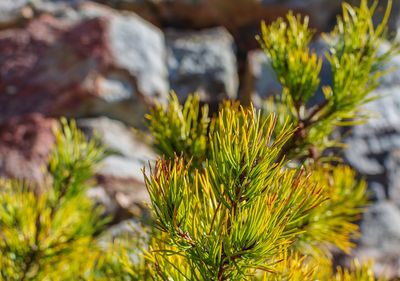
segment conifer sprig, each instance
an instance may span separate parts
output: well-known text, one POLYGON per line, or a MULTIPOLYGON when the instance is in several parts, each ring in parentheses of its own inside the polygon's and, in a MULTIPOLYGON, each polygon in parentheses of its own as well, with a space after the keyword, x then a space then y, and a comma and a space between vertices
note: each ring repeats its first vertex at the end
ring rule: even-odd
POLYGON ((95 207, 92 201, 86 197, 87 181, 93 175, 94 167, 102 158, 104 149, 100 147, 93 141, 87 142, 82 134, 77 128, 74 122, 67 123, 66 119, 62 119, 60 128, 55 130, 56 144, 51 154, 48 176, 50 184, 46 186, 47 182, 40 185, 12 180, 1 180, 0 185, 0 279, 5 280, 69 280, 90 275, 91 270, 94 266, 95 258, 100 250, 94 242, 93 235, 105 223, 101 216, 101 210, 95 207))
POLYGON ((315 93, 320 83, 319 75, 322 65, 322 59, 310 51, 309 44, 313 37, 314 32, 309 29, 309 17, 302 19, 300 15, 295 16, 290 12, 285 20, 280 18, 269 26, 263 22, 261 26, 262 35, 262 39, 258 39, 262 47, 271 59, 271 63, 284 90, 284 94, 290 97, 289 104, 295 108, 299 119, 304 119, 303 113, 304 108, 302 108, 315 93))
POLYGON ((209 136, 210 142, 210 157, 207 161, 203 170, 195 173, 195 178, 189 177, 183 158, 177 158, 173 161, 159 160, 152 174, 145 179, 153 204, 153 211, 160 229, 170 235, 171 245, 177 248, 179 254, 185 257, 193 267, 192 272, 197 272, 202 280, 223 280, 251 277, 257 269, 272 270, 268 265, 268 260, 272 261, 275 255, 279 253, 279 248, 293 243, 301 232, 297 225, 308 217, 312 210, 325 200, 321 187, 305 178, 302 172, 286 170, 276 160, 280 150, 291 133, 290 128, 281 132, 275 140, 271 139, 276 119, 272 116, 264 120, 256 109, 224 108, 214 120, 209 136))
POLYGON ((157 104, 150 109, 150 113, 146 116, 149 127, 154 137, 154 146, 158 152, 168 158, 173 159, 175 154, 187 156, 186 162, 191 161, 194 167, 200 167, 205 158, 207 150, 207 133, 209 122, 207 105, 200 106, 200 96, 196 95, 189 96, 184 105, 180 105, 179 101, 175 93, 171 93, 168 107, 165 109, 162 104, 157 104))
MULTIPOLYGON (((308 48, 314 33, 308 29, 308 19, 290 13, 286 20, 280 19, 270 26, 262 25, 262 36, 259 40, 268 56, 283 88, 282 96, 262 114, 251 107, 245 110, 237 103, 224 102, 218 114, 209 121, 203 122, 204 128, 195 139, 209 140, 204 143, 203 155, 191 155, 195 148, 182 147, 174 136, 163 134, 162 126, 150 122, 150 127, 160 145, 180 149, 158 149, 167 158, 156 163, 157 170, 145 179, 153 202, 153 210, 159 226, 165 236, 153 257, 158 274, 163 281, 171 277, 178 280, 232 280, 265 278, 269 280, 360 280, 375 280, 370 267, 355 264, 351 271, 340 269, 336 275, 331 270, 331 250, 336 247, 348 254, 353 246, 350 240, 358 234, 356 222, 365 204, 365 183, 356 179, 354 172, 348 167, 321 159, 325 149, 341 144, 329 137, 337 126, 356 124, 361 120, 360 107, 371 99, 369 95, 377 86, 387 60, 400 49, 396 46, 383 55, 379 53, 379 48, 385 37, 384 27, 390 10, 390 4, 381 25, 373 28, 372 19, 375 8, 363 0, 359 9, 343 5, 343 17, 338 19, 338 26, 329 38, 330 49, 325 58, 332 64, 333 86, 322 85, 326 100, 314 106, 308 104, 320 85, 319 75, 323 60, 308 48), (172 151, 183 156, 173 158, 172 151), (189 159, 195 159, 192 169, 189 159), (165 271, 160 265, 162 259, 165 271)), ((151 116, 163 115, 165 125, 183 115, 182 107, 177 106, 177 98, 172 96, 171 102, 174 106, 154 108, 148 120, 157 120, 151 116)), ((200 113, 201 105, 190 97, 184 106, 200 113)))
POLYGON ((390 57, 399 52, 399 44, 393 43, 391 48, 382 54, 380 48, 386 37, 386 27, 391 11, 392 1, 389 1, 385 15, 379 25, 375 28, 372 19, 378 2, 369 7, 368 1, 363 0, 358 8, 343 3, 343 15, 338 17, 338 24, 332 33, 325 36, 329 49, 325 56, 330 65, 332 72, 332 86, 322 85, 325 101, 310 107, 308 102, 316 93, 320 83, 319 77, 322 59, 309 50, 309 44, 312 38, 313 32, 308 30, 308 18, 289 14, 286 20, 280 19, 268 27, 262 23, 262 34, 258 39, 268 57, 283 87, 282 97, 277 97, 275 102, 282 105, 267 106, 267 111, 274 111, 279 110, 278 115, 289 116, 290 120, 296 124, 297 130, 280 155, 292 158, 318 158, 327 148, 340 145, 339 141, 329 139, 336 126, 345 126, 357 124, 365 119, 365 115, 360 114, 360 106, 376 98, 369 95, 378 85, 381 77, 386 73, 384 66, 390 57))

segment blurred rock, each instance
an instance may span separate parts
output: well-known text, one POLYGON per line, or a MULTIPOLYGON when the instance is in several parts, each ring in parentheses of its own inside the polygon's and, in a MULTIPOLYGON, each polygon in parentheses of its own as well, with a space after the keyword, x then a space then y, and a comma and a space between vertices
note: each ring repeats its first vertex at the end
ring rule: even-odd
POLYGON ((303 11, 304 14, 309 16, 311 21, 314 26, 323 31, 328 30, 332 27, 335 22, 336 16, 341 10, 341 5, 342 1, 320 0, 260 0, 263 4, 267 6, 273 4, 277 4, 285 6, 289 9, 297 9, 303 11))
POLYGON ((154 160, 156 156, 152 149, 142 141, 138 133, 128 127, 121 122, 104 117, 97 118, 79 119, 78 122, 78 126, 90 137, 92 137, 94 133, 106 147, 110 151, 116 155, 122 156, 124 157, 137 159, 143 165, 147 164, 149 160, 154 160))
POLYGON ((248 65, 246 71, 246 93, 243 94, 247 97, 240 97, 244 100, 253 102, 254 106, 261 107, 264 100, 271 96, 275 96, 280 95, 282 91, 282 87, 278 80, 270 61, 268 57, 263 51, 259 50, 255 50, 248 53, 248 59, 247 57, 248 65))
POLYGON ((0 30, 14 26, 19 24, 23 21, 33 16, 33 12, 31 8, 27 5, 30 0, 0 0, 0 30))
POLYGON ((105 115, 134 124, 140 123, 147 105, 157 100, 163 101, 168 93, 167 71, 166 67, 164 38, 162 32, 132 13, 124 14, 117 13, 110 9, 92 4, 86 4, 80 8, 82 16, 80 21, 72 25, 48 15, 44 15, 34 20, 24 29, 12 29, 0 33, 0 102, 4 108, 0 113, 0 121, 10 117, 30 112, 38 112, 54 116, 65 115, 75 117, 98 115, 105 115))
POLYGON ((52 129, 58 124, 56 120, 50 118, 46 118, 39 114, 31 114, 14 118, 0 125, 0 177, 22 179, 38 183, 44 181, 43 170, 41 169, 46 169, 49 154, 55 141, 52 129))
POLYGON ((375 202, 379 201, 383 201, 387 200, 387 194, 385 186, 382 183, 378 181, 376 181, 372 180, 368 182, 368 197, 370 201, 375 202))
POLYGON ((120 247, 118 246, 123 246, 126 253, 134 264, 140 261, 143 261, 143 250, 147 250, 149 246, 149 240, 151 237, 151 233, 149 230, 148 224, 144 224, 135 219, 128 219, 111 226, 103 232, 99 238, 100 243, 105 249, 109 249, 110 245, 120 247))
POLYGON ((167 81, 168 77, 166 62, 166 57, 165 40, 162 31, 145 21, 134 13, 118 13, 100 6, 91 4, 81 6, 81 10, 84 15, 94 17, 104 17, 110 20, 110 24, 107 36, 109 36, 109 44, 111 55, 115 58, 115 63, 118 68, 126 69, 129 74, 137 80, 137 89, 144 99, 155 98, 162 100, 168 94, 169 86, 167 81))
POLYGON ((389 202, 381 202, 370 207, 364 216, 361 226, 362 237, 357 248, 354 252, 354 257, 365 261, 372 258, 375 263, 375 271, 377 275, 385 274, 385 276, 391 277, 400 275, 400 211, 397 206, 389 202))
POLYGON ((134 241, 129 241, 130 243, 134 242, 139 243, 144 243, 140 245, 147 248, 148 244, 144 242, 149 238, 149 234, 145 232, 147 230, 134 219, 128 219, 130 220, 125 220, 111 227, 102 235, 105 242, 106 241, 112 241, 119 238, 126 238, 135 239, 134 241), (142 241, 136 241, 137 238, 142 241))
POLYGON ((136 13, 141 17, 147 21, 151 22, 151 23, 161 27, 161 21, 160 14, 158 6, 160 1, 161 2, 165 0, 154 0, 156 1, 150 0, 151 1, 145 0, 94 0, 94 1, 102 4, 107 5, 116 9, 132 11, 136 13))
POLYGON ((149 199, 147 191, 144 184, 144 177, 141 169, 146 165, 148 165, 148 161, 153 161, 156 157, 155 153, 146 145, 140 139, 133 131, 120 122, 103 117, 102 118, 84 119, 78 120, 79 127, 91 138, 94 133, 111 153, 101 164, 99 169, 96 173, 97 185, 95 188, 89 191, 90 195, 106 207, 106 212, 114 217, 114 221, 120 221, 133 216, 142 218, 149 215, 145 204, 149 203, 149 199))
MULTIPOLYGON (((379 87, 382 88, 387 88, 400 87, 400 55, 396 55, 388 62, 386 67, 387 73, 380 79, 380 83, 379 87)), ((381 55, 386 52, 391 48, 391 44, 388 42, 383 42, 379 51, 381 55)))
POLYGON ((168 27, 185 30, 192 29, 203 29, 218 26, 223 26, 234 36, 238 49, 245 54, 249 50, 259 48, 259 45, 254 38, 260 31, 260 22, 265 21, 269 23, 275 20, 279 17, 285 17, 289 10, 306 15, 311 15, 310 22, 311 26, 320 31, 330 30, 334 22, 340 1, 319 0, 303 1, 299 1, 293 0, 289 1, 275 0, 271 1, 255 0, 234 1, 230 0, 96 0, 110 5, 119 9, 131 10, 137 13, 154 24, 163 28, 168 27))
POLYGON ((97 0, 100 2, 122 9, 132 10, 147 18, 160 18, 161 22, 169 26, 195 28, 203 28, 213 26, 222 25, 232 30, 245 26, 254 25, 258 25, 262 19, 269 21, 275 19, 279 16, 284 16, 289 9, 300 11, 304 14, 310 14, 314 26, 323 30, 329 28, 332 21, 340 8, 340 1, 320 0, 299 1, 297 0, 259 0, 241 1, 219 0, 97 0))
POLYGON ((287 7, 283 7, 275 2, 273 5, 265 5, 256 0, 244 1, 214 0, 97 0, 98 2, 105 3, 116 8, 134 11, 138 13, 146 19, 157 18, 162 25, 180 28, 191 28, 198 29, 221 25, 230 29, 251 24, 255 24, 259 25, 260 19, 268 19, 275 18, 280 15, 285 15, 284 11, 287 11, 287 7))
POLYGON ((365 109, 374 115, 365 123, 354 127, 345 139, 345 143, 350 147, 344 151, 345 158, 359 173, 368 176, 384 175, 386 171, 385 164, 385 159, 391 151, 400 148, 400 94, 397 88, 388 88, 384 89, 379 89, 375 92, 380 98, 365 105, 365 109))
POLYGON ((168 31, 166 35, 167 41, 169 77, 171 88, 176 92, 181 101, 185 100, 188 94, 196 92, 201 93, 202 101, 215 104, 226 98, 236 98, 238 86, 238 82, 237 69, 233 38, 224 28, 214 28, 197 32, 184 32, 168 31))
POLYGON ((68 21, 72 21, 79 22, 82 18, 78 11, 81 4, 89 0, 30 0, 30 5, 36 17, 42 14, 49 14, 54 17, 61 20, 68 21))
MULTIPOLYGON (((337 14, 341 11, 341 1, 321 0, 300 1, 296 0, 258 0, 242 1, 220 0, 95 0, 99 2, 120 9, 133 11, 146 20, 162 28, 171 27, 179 29, 202 29, 217 26, 225 26, 236 39, 238 47, 242 50, 249 50, 259 47, 253 36, 259 33, 261 21, 271 22, 279 17, 284 17, 288 10, 310 16, 311 25, 319 31, 329 31, 335 23, 337 14)), ((85 0, 31 0, 36 6, 38 11, 50 11, 53 15, 60 12, 59 7, 79 3, 85 0)), ((392 30, 396 30, 399 22, 399 4, 395 1, 389 26, 392 30)), ((377 11, 377 23, 382 17, 387 1, 380 1, 380 5, 377 11)), ((354 4, 359 4, 359 0, 353 0, 354 4)))
MULTIPOLYGON (((372 204, 361 222, 361 229, 362 235, 353 257, 364 259, 373 258, 376 263, 375 270, 378 275, 384 273, 390 276, 400 276, 400 258, 400 197, 399 180, 400 162, 399 158, 400 144, 400 79, 398 67, 400 63, 400 56, 395 56, 389 63, 388 69, 393 70, 382 78, 380 86, 371 95, 379 98, 363 106, 363 109, 371 115, 365 124, 355 126, 349 131, 344 134, 344 142, 349 146, 344 152, 344 159, 363 177, 367 180, 369 189, 372 193, 372 204)), ((380 52, 387 50, 391 45, 384 43, 380 52)))
MULTIPOLYGON (((150 203, 149 196, 144 184, 144 177, 141 171, 144 166, 133 159, 115 156, 109 156, 101 164, 99 169, 96 173, 96 178, 97 184, 96 188, 100 188, 104 190, 106 194, 100 194, 99 203, 105 204, 106 212, 113 217, 113 222, 117 222, 132 217, 140 218, 149 216, 149 211, 146 204, 150 203)), ((96 199, 96 196, 92 197, 96 199)))
POLYGON ((400 208, 400 149, 395 149, 397 150, 392 150, 386 158, 384 164, 387 170, 386 174, 388 183, 387 193, 387 197, 393 202, 400 208))

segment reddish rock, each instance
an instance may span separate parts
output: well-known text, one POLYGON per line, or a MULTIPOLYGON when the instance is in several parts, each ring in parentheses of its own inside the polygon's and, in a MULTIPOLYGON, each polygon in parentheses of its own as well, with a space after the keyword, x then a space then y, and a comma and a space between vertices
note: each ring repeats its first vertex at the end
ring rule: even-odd
POLYGON ((47 164, 48 157, 55 141, 53 133, 53 129, 57 124, 56 120, 50 118, 46 118, 39 114, 31 114, 11 119, 5 123, 0 125, 0 177, 23 179, 39 182, 43 181, 43 175, 42 170, 47 164))
POLYGON ((3 55, 0 62, 0 103, 2 104, 1 119, 4 119, 29 112, 36 111, 51 115, 59 115, 67 113, 75 104, 84 103, 83 99, 89 99, 90 97, 81 83, 90 74, 90 70, 105 68, 109 54, 105 46, 105 38, 100 35, 104 32, 105 24, 104 20, 98 19, 87 20, 67 31, 60 22, 49 16, 44 16, 32 22, 26 30, 9 30, 0 34, 0 51, 3 55), (90 49, 97 46, 91 55, 90 49))
POLYGON ((48 15, 44 15, 30 22, 25 29, 11 29, 0 33, 0 112, 0 121, 29 112, 39 112, 49 116, 65 115, 75 117, 98 115, 106 115, 135 124, 142 119, 144 108, 156 98, 166 96, 168 91, 165 57, 164 40, 161 32, 132 13, 120 15, 112 10, 92 4, 82 7, 82 15, 79 21, 67 21, 54 18, 48 15))

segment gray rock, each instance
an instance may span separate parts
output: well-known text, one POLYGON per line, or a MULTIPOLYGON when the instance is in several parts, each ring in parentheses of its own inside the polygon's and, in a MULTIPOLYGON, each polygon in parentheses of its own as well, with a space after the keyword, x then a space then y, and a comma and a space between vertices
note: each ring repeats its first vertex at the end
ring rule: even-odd
POLYGON ((110 48, 115 58, 115 63, 117 67, 128 70, 129 74, 136 77, 139 92, 145 93, 149 97, 155 97, 161 99, 165 97, 169 90, 167 69, 166 64, 166 56, 165 41, 163 33, 157 28, 133 13, 110 13, 110 10, 97 5, 89 4, 80 6, 80 13, 87 17, 109 17, 111 23, 109 32, 110 40, 110 48))
POLYGON ((361 231, 363 235, 360 240, 361 247, 369 247, 380 248, 385 251, 396 250, 400 253, 400 211, 397 206, 389 202, 379 202, 379 203, 372 205, 364 214, 363 220, 361 224, 361 231))
POLYGON ((388 195, 389 199, 400 207, 400 149, 398 149, 390 152, 390 153, 386 159, 384 164, 387 170, 388 190, 388 195))
POLYGON ((344 139, 349 148, 344 151, 345 158, 357 171, 364 175, 377 175, 382 174, 386 171, 384 159, 391 151, 400 148, 400 91, 396 88, 384 88, 376 90, 374 93, 382 97, 365 105, 364 108, 374 115, 364 124, 353 127, 352 132, 344 139))
POLYGON ((93 200, 97 204, 103 208, 102 210, 106 216, 111 216, 115 217, 120 211, 120 206, 111 197, 105 190, 103 187, 93 187, 87 190, 87 196, 93 200))
POLYGON ((166 35, 167 41, 169 77, 171 88, 176 92, 181 100, 185 100, 188 94, 196 92, 200 93, 203 101, 211 103, 217 103, 225 98, 234 98, 237 96, 238 82, 236 60, 234 52, 233 39, 229 33, 223 28, 214 28, 197 32, 180 32, 169 30, 166 35))
POLYGON ((290 9, 298 9, 304 11, 304 14, 309 14, 312 24, 322 30, 326 30, 330 28, 335 19, 336 15, 340 12, 341 6, 341 1, 333 0, 282 0, 261 0, 264 5, 278 4, 287 6, 289 10, 290 9))
POLYGON ((139 92, 144 93, 147 98, 154 98, 161 99, 168 93, 169 89, 167 81, 167 70, 165 62, 166 57, 164 37, 161 31, 151 26, 137 16, 129 15, 130 16, 117 17, 113 20, 110 29, 111 41, 111 50, 115 55, 117 66, 128 70, 129 73, 137 79, 139 92))
POLYGON ((30 0, 2 0, 0 3, 0 29, 11 27, 19 22, 24 19, 32 17, 33 14, 31 9, 27 5, 30 0))
POLYGON ((113 240, 117 238, 121 238, 123 236, 127 236, 133 238, 139 238, 139 237, 147 239, 147 235, 142 227, 136 220, 132 219, 128 220, 126 220, 119 223, 109 228, 105 234, 103 234, 103 237, 107 237, 107 236, 113 240))
POLYGON ((105 176, 117 178, 132 178, 137 179, 139 185, 143 184, 143 180, 140 179, 143 177, 141 170, 143 167, 141 163, 132 159, 127 158, 119 156, 109 156, 103 161, 98 173, 105 176))
POLYGON ((375 262, 375 272, 380 275, 384 273, 390 276, 399 276, 400 272, 400 211, 397 206, 389 202, 379 202, 368 209, 364 216, 361 226, 361 231, 362 235, 357 248, 354 253, 354 256, 361 260, 365 260, 373 258, 375 262))
POLYGON ((80 119, 77 121, 79 126, 87 135, 92 136, 94 132, 100 139, 105 146, 116 154, 126 158, 136 159, 140 163, 144 165, 150 161, 154 160, 156 156, 152 149, 147 146, 141 138, 139 133, 135 133, 135 131, 122 123, 122 122, 105 117, 96 118, 80 119))
POLYGON ((106 249, 109 249, 110 245, 114 243, 123 246, 132 262, 135 263, 143 259, 143 250, 147 250, 149 245, 150 233, 147 227, 141 223, 134 219, 121 221, 121 222, 110 227, 102 233, 103 234, 99 237, 100 245, 106 249))
POLYGON ((387 195, 385 192, 385 188, 380 182, 374 181, 369 181, 368 184, 368 192, 370 193, 369 197, 371 201, 383 201, 387 200, 387 195))
MULTIPOLYGON (((221 0, 96 0, 123 9, 133 10, 143 17, 154 22, 158 22, 162 25, 172 26, 184 29, 203 29, 212 26, 223 26, 239 37, 241 37, 250 30, 258 32, 261 19, 269 22, 279 17, 284 17, 288 10, 293 10, 297 13, 307 14, 311 16, 311 20, 313 27, 321 30, 327 30, 331 27, 336 15, 339 10, 341 1, 321 0, 297 1, 299 0, 245 0, 241 1, 221 0)), ((254 45, 254 38, 252 43, 246 44, 246 48, 254 45)))
MULTIPOLYGON (((389 61, 386 68, 387 72, 384 77, 381 78, 380 83, 380 88, 396 87, 400 86, 400 55, 396 55, 389 61)), ((380 49, 379 53, 382 54, 386 52, 391 48, 391 44, 388 42, 383 42, 380 49)))
MULTIPOLYGON (((365 124, 355 126, 344 140, 349 147, 344 153, 347 160, 357 171, 364 175, 371 176, 382 175, 384 178, 387 171, 385 160, 392 151, 400 148, 400 59, 399 55, 392 58, 389 62, 385 70, 389 71, 385 76, 381 78, 380 86, 370 94, 379 98, 363 106, 363 110, 369 113, 370 117, 365 124)), ((382 54, 390 48, 389 42, 384 42, 381 47, 380 52, 382 54)))
POLYGON ((49 14, 58 19, 63 20, 67 22, 79 22, 82 18, 78 11, 78 5, 83 3, 88 0, 30 0, 30 5, 36 15, 44 14, 49 14))
POLYGON ((252 84, 251 95, 251 100, 257 107, 261 106, 263 101, 269 97, 279 95, 282 91, 282 87, 272 67, 270 60, 264 52, 260 50, 249 52, 248 57, 248 66, 247 81, 252 84))
POLYGON ((89 195, 93 198, 100 204, 104 205, 106 213, 114 218, 114 222, 123 220, 132 217, 141 218, 149 216, 148 210, 146 205, 150 203, 149 196, 144 184, 144 177, 142 172, 142 168, 148 165, 149 161, 153 161, 156 157, 155 153, 146 145, 143 142, 133 130, 128 128, 121 122, 109 119, 105 117, 99 118, 77 120, 79 127, 91 138, 94 134, 112 154, 104 159, 96 173, 97 186, 89 191, 89 195))
MULTIPOLYGON (((363 110, 368 112, 371 116, 366 123, 353 127, 350 132, 346 133, 344 140, 348 147, 344 152, 344 156, 347 162, 363 176, 367 179, 370 191, 372 191, 372 200, 377 201, 366 213, 361 223, 361 229, 362 235, 355 253, 355 257, 363 259, 373 258, 376 263, 375 271, 379 276, 384 272, 389 276, 399 276, 400 260, 400 205, 399 172, 400 163, 399 159, 400 141, 400 71, 395 69, 400 65, 400 56, 395 56, 389 63, 388 68, 392 68, 392 72, 382 78, 380 86, 371 95, 379 98, 363 106, 363 110)), ((384 43, 380 51, 382 53, 390 47, 389 43, 384 43)))

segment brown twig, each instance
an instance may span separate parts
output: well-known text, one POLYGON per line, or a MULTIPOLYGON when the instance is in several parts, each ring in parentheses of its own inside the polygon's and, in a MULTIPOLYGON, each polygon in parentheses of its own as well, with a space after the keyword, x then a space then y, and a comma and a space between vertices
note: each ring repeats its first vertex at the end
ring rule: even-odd
MULTIPOLYGON (((308 133, 307 129, 314 124, 320 120, 321 119, 313 120, 313 119, 316 115, 322 111, 328 104, 328 100, 326 100, 313 109, 305 120, 299 120, 297 128, 290 139, 283 147, 277 159, 278 159, 277 162, 280 162, 291 150, 295 148, 297 144, 306 138, 308 133)), ((316 153, 315 149, 311 151, 316 155, 316 153)))

